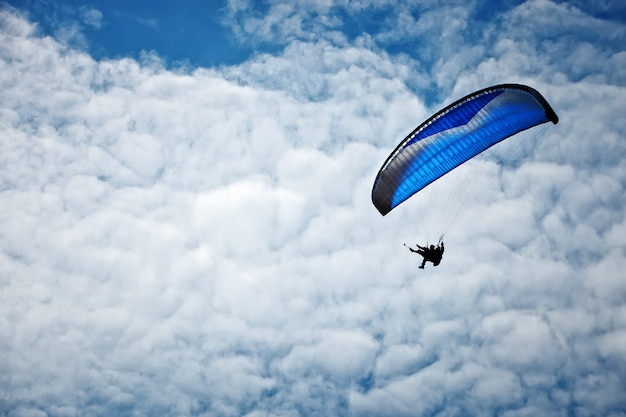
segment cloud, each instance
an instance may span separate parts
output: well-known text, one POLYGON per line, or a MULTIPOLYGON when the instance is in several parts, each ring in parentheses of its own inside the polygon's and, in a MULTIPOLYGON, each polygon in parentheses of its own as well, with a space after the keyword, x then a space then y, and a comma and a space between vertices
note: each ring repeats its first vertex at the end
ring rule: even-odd
MULTIPOLYGON (((0 82, 4 96, 0 108, 0 375, 0 405, 16 415, 312 415, 456 415, 460 414, 555 415, 565 410, 579 415, 609 415, 624 408, 624 255, 624 130, 621 104, 626 99, 621 66, 590 65, 579 72, 573 62, 620 56, 608 33, 597 34, 600 46, 588 47, 575 30, 550 32, 550 45, 563 45, 573 55, 562 62, 543 48, 544 30, 531 25, 527 39, 519 39, 503 24, 547 11, 557 13, 563 28, 597 27, 599 19, 567 5, 532 0, 510 10, 478 31, 488 43, 430 52, 440 72, 428 72, 408 54, 390 54, 363 37, 289 39, 278 53, 260 53, 238 66, 183 71, 167 69, 160 58, 95 60, 83 52, 37 33, 34 25, 12 10, 0 11, 0 82), (439 267, 417 271, 418 259, 401 245, 420 240, 421 205, 415 200, 382 219, 370 203, 371 184, 378 168, 393 146, 418 123, 457 96, 505 79, 537 86, 558 112, 562 122, 527 136, 528 146, 494 149, 486 162, 467 166, 473 188, 458 175, 441 184, 474 190, 447 235, 445 260, 439 267)), ((332 6, 305 4, 305 13, 268 8, 291 18, 290 34, 312 24, 308 13, 330 13, 332 6)), ((448 46, 461 42, 467 13, 457 7, 458 30, 450 33, 448 46)), ((424 27, 421 36, 439 36, 443 26, 424 27)), ((426 198, 428 212, 436 214, 436 191, 426 198)), ((385 4, 359 3, 363 10, 380 10, 385 4)))
POLYGON ((103 16, 102 12, 97 9, 88 7, 84 6, 79 9, 80 16, 82 21, 87 25, 95 29, 100 29, 102 26, 102 20, 103 16))

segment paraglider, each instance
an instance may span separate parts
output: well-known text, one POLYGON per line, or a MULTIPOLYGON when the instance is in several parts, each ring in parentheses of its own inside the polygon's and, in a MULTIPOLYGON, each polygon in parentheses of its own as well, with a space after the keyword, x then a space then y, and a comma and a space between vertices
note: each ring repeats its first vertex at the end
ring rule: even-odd
MULTIPOLYGON (((432 116, 411 132, 388 157, 377 174, 372 191, 372 202, 383 217, 396 207, 427 186, 492 146, 518 133, 547 122, 558 123, 558 116, 543 96, 536 90, 528 86, 516 84, 502 84, 479 90, 455 102, 432 116)), ((443 249, 443 233, 437 245, 419 246, 415 249, 409 247, 410 251, 423 256, 422 270, 427 262, 432 262, 435 267, 442 261, 443 249)))
POLYGON ((418 244, 416 244, 417 250, 407 246, 410 251, 418 254, 422 256, 423 260, 421 266, 418 267, 423 270, 427 261, 433 263, 433 266, 438 266, 442 260, 443 254, 445 249, 443 241, 440 241, 437 246, 433 245, 427 246, 421 246, 418 244))
POLYGON ((440 111, 421 124, 404 139, 389 156, 382 166, 375 180, 372 191, 372 200, 374 205, 383 216, 431 183, 495 144, 522 131, 547 122, 558 123, 558 117, 544 97, 536 90, 528 86, 516 84, 502 84, 479 90, 459 100, 440 111))

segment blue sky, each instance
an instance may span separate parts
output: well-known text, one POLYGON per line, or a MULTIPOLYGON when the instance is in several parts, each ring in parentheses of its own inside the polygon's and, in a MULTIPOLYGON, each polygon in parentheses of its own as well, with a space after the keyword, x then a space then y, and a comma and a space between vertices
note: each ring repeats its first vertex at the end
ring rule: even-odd
POLYGON ((0 6, 0 415, 7 416, 447 416, 624 416, 626 412, 626 217, 626 150, 623 105, 626 101, 626 8, 620 2, 602 1, 460 1, 314 0, 253 2, 234 0, 225 2, 105 2, 11 1, 0 6), (559 115, 559 125, 543 125, 494 148, 382 218, 370 201, 371 186, 383 161, 405 135, 434 112, 472 91, 500 83, 524 83, 539 90, 559 115), (441 266, 418 269, 421 259, 402 246, 434 240, 445 230, 446 251, 441 266))
POLYGON ((155 51, 173 65, 182 62, 195 66, 208 66, 241 62, 252 52, 250 46, 242 44, 232 37, 230 30, 222 22, 225 3, 217 1, 213 2, 186 1, 182 2, 164 1, 157 4, 153 2, 99 1, 20 1, 8 3, 28 12, 32 19, 38 23, 45 34, 56 34, 70 27, 81 34, 79 46, 86 48, 95 58, 115 58, 129 56, 138 57, 142 51, 155 51))

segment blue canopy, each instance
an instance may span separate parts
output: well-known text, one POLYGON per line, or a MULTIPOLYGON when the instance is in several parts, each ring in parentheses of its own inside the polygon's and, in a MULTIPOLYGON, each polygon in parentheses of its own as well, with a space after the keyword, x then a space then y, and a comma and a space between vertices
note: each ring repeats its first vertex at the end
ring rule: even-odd
POLYGON ((376 178, 372 192, 372 201, 381 214, 385 215, 401 203, 434 181, 495 144, 522 131, 547 122, 558 123, 558 116, 539 92, 530 87, 516 84, 504 84, 483 89, 466 96, 437 113, 420 125, 403 140, 385 161, 376 178))

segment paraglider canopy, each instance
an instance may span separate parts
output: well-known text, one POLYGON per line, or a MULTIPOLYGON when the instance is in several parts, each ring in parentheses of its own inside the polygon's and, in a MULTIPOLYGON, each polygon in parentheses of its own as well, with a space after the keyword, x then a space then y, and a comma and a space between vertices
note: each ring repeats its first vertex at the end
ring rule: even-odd
POLYGON ((528 86, 516 84, 502 84, 479 90, 459 100, 440 111, 421 124, 404 139, 389 156, 382 166, 374 182, 372 193, 372 200, 375 206, 383 216, 426 186, 465 162, 497 143, 522 131, 547 122, 558 123, 558 117, 544 97, 536 90, 528 86))

